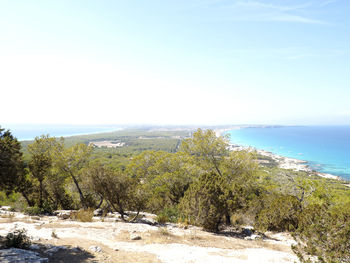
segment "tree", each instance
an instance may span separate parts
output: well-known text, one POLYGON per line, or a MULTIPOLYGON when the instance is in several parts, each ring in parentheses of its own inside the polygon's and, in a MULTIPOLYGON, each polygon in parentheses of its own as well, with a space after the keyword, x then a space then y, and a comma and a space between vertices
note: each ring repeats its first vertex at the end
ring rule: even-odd
MULTIPOLYGON (((231 216, 237 209, 241 209, 248 204, 248 200, 251 199, 251 195, 257 192, 257 186, 254 185, 256 180, 255 175, 257 170, 257 166, 253 159, 253 155, 244 151, 236 152, 229 152, 228 148, 229 144, 227 137, 217 137, 214 131, 210 130, 204 130, 198 129, 191 138, 184 140, 181 146, 181 151, 190 156, 196 166, 201 168, 202 172, 199 172, 198 175, 206 174, 206 176, 213 176, 213 181, 218 180, 216 187, 221 187, 221 192, 225 194, 226 201, 225 208, 225 219, 227 225, 231 223, 231 216)), ((215 204, 216 203, 208 200, 208 202, 215 204)), ((194 189, 190 187, 189 191, 194 189)))
POLYGON ((24 165, 22 158, 21 148, 20 144, 15 137, 14 138, 9 130, 5 130, 0 128, 0 190, 5 191, 7 195, 14 191, 20 191, 29 202, 25 189, 26 184, 28 183, 25 176, 24 165))
POLYGON ((187 155, 181 152, 175 153, 148 151, 141 154, 135 157, 127 168, 127 172, 133 177, 138 179, 143 188, 148 194, 148 208, 153 212, 158 212, 167 207, 172 207, 178 204, 191 183, 199 171, 195 165, 191 164, 187 155))
MULTIPOLYGON (((258 166, 254 159, 254 154, 244 151, 233 151, 229 155, 222 164, 222 170, 228 186, 231 192, 231 198, 227 200, 228 204, 228 213, 231 214, 240 209, 243 209, 248 207, 253 199, 261 194, 261 187, 258 183, 257 173, 258 171, 258 166)), ((229 214, 227 214, 226 223, 230 223, 229 214)))
POLYGON ((43 192, 44 190, 43 181, 49 176, 52 165, 52 152, 56 144, 58 143, 55 138, 50 138, 47 134, 47 136, 44 135, 40 137, 36 137, 33 143, 28 146, 28 151, 31 155, 31 159, 29 162, 29 169, 32 175, 39 183, 39 207, 43 209, 43 192))
POLYGON ((89 207, 90 203, 89 202, 89 198, 84 194, 82 186, 83 178, 82 180, 81 174, 84 167, 86 167, 90 160, 92 149, 92 147, 84 144, 77 144, 67 149, 63 149, 62 145, 56 148, 54 154, 55 162, 55 167, 62 173, 70 177, 72 180, 78 192, 79 197, 81 206, 85 209, 89 207))
POLYGON ((226 182, 222 176, 214 173, 207 173, 200 176, 198 180, 192 184, 181 201, 180 208, 181 210, 190 222, 200 226, 207 230, 217 232, 222 221, 227 211, 227 199, 229 196, 227 191, 225 191, 226 182))
POLYGON ((180 150, 191 156, 193 156, 197 162, 206 172, 210 172, 214 171, 220 175, 223 175, 220 167, 222 163, 229 154, 228 148, 229 144, 228 141, 228 137, 217 137, 213 130, 203 130, 199 129, 195 132, 194 132, 192 137, 183 141, 181 145, 180 150))
POLYGON ((104 198, 109 206, 116 212, 120 213, 122 220, 126 220, 125 218, 127 209, 134 210, 138 211, 136 215, 131 221, 135 219, 143 207, 144 202, 140 193, 140 190, 137 185, 137 180, 130 177, 126 174, 122 172, 109 169, 105 169, 102 165, 97 163, 93 165, 87 170, 87 174, 90 186, 96 193, 104 198))

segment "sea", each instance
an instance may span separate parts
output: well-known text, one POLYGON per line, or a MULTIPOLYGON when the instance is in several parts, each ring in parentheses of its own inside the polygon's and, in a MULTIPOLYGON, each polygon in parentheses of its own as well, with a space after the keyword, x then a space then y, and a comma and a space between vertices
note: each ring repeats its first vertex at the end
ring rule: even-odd
POLYGON ((245 128, 233 130, 227 132, 230 136, 231 143, 246 146, 250 146, 259 149, 266 150, 275 154, 306 161, 311 168, 320 172, 339 176, 350 181, 350 126, 282 126, 280 127, 273 127, 245 128))
POLYGON ((63 136, 64 137, 78 135, 91 134, 98 133, 111 132, 116 131, 121 129, 121 126, 115 125, 68 125, 64 124, 60 125, 36 124, 8 124, 6 125, 1 125, 0 129, 1 128, 8 130, 9 129, 14 136, 20 141, 27 140, 33 140, 35 137, 43 135, 49 135, 53 137, 59 137, 63 136))

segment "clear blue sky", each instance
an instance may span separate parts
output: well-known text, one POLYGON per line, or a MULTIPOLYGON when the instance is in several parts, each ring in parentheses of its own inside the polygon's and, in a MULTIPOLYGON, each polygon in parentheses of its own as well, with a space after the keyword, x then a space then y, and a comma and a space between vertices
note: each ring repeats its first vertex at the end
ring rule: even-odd
POLYGON ((2 0, 0 4, 0 76, 1 102, 0 123, 30 123, 123 124, 127 123, 150 124, 228 124, 251 123, 284 124, 350 124, 350 0, 296 0, 292 1, 262 0, 251 1, 237 0, 201 0, 87 1, 30 1, 2 0))

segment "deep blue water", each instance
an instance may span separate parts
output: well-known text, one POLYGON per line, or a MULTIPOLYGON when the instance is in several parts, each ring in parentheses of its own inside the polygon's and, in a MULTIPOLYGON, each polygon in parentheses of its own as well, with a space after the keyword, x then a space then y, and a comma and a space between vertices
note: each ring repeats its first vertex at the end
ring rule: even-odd
POLYGON ((42 125, 34 124, 36 125, 30 124, 26 125, 12 124, 7 125, 1 125, 1 128, 9 129, 14 136, 19 140, 31 140, 38 136, 43 135, 49 134, 51 136, 57 136, 55 137, 66 136, 79 135, 86 134, 99 133, 115 131, 121 128, 116 125, 42 125))
POLYGON ((251 146, 259 149, 263 149, 279 155, 290 157, 302 160, 308 161, 311 168, 321 172, 340 176, 350 181, 350 126, 296 126, 294 127, 262 128, 247 128, 229 131, 231 143, 247 146, 251 146))

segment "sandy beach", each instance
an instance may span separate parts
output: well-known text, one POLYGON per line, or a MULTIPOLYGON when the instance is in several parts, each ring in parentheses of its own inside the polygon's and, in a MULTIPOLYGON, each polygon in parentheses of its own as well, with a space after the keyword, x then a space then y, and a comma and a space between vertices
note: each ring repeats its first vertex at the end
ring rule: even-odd
POLYGON ((253 147, 246 147, 234 144, 230 144, 229 148, 231 151, 235 151, 246 150, 251 152, 255 152, 261 155, 266 156, 272 159, 278 163, 278 168, 289 169, 295 171, 302 171, 311 173, 312 172, 315 174, 324 178, 339 180, 342 179, 339 177, 331 174, 323 173, 314 170, 310 168, 307 161, 297 159, 283 156, 275 154, 265 150, 257 149, 253 147))

